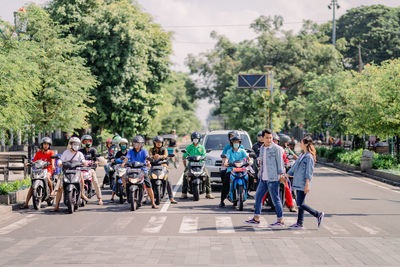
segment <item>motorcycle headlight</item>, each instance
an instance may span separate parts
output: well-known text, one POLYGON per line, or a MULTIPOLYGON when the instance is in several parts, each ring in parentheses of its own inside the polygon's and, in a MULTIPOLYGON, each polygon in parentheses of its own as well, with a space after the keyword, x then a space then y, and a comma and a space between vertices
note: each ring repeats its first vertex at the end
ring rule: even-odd
POLYGON ((236 164, 235 162, 235 167, 239 168, 243 166, 243 163, 241 162, 237 162, 236 164))
POLYGON ((156 174, 154 173, 152 173, 152 177, 153 179, 157 179, 158 178, 156 174))
POLYGON ((139 178, 129 178, 129 182, 133 184, 134 184, 139 182, 139 178))
POLYGON ((118 171, 118 176, 122 177, 123 176, 125 175, 127 170, 125 169, 127 168, 119 168, 118 171))

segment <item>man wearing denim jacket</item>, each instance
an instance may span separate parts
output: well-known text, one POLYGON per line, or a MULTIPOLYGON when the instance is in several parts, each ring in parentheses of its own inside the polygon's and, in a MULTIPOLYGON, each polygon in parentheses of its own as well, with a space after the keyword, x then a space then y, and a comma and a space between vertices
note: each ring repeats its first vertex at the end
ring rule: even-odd
POLYGON ((277 222, 269 225, 271 227, 280 227, 284 226, 283 217, 283 208, 279 193, 280 180, 284 180, 284 172, 283 151, 279 146, 272 142, 273 138, 273 134, 272 130, 266 129, 262 132, 264 143, 260 148, 259 167, 260 165, 259 176, 259 184, 256 193, 256 199, 254 217, 245 222, 251 224, 260 224, 259 218, 260 219, 263 198, 267 191, 270 193, 273 203, 276 209, 277 217, 277 222))

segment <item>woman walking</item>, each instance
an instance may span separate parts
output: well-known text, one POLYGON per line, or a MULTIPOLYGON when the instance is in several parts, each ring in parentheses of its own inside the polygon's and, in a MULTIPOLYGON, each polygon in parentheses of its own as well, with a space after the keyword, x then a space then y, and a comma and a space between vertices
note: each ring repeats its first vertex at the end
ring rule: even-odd
POLYGON ((286 175, 287 177, 292 176, 294 177, 293 182, 293 187, 296 191, 296 203, 298 207, 298 216, 297 223, 293 224, 288 228, 297 229, 303 229, 304 211, 306 211, 312 215, 317 218, 318 227, 320 227, 324 217, 324 212, 319 212, 306 205, 305 202, 306 195, 310 192, 310 186, 313 174, 316 157, 316 151, 313 145, 313 141, 311 136, 306 136, 300 141, 301 148, 303 152, 296 161, 295 163, 286 175))

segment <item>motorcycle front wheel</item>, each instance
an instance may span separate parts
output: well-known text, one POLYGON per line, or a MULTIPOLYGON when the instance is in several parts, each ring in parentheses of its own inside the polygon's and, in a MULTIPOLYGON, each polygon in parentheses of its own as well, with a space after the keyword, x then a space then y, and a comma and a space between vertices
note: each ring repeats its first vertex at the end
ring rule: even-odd
POLYGON ((41 202, 42 196, 43 195, 41 191, 42 191, 42 187, 40 186, 33 192, 32 199, 33 205, 35 210, 40 210, 41 206, 41 202))

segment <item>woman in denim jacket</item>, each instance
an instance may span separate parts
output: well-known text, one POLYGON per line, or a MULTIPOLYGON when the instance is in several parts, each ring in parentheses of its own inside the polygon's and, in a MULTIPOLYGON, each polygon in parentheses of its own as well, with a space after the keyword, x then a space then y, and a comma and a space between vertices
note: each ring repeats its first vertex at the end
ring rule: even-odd
POLYGON ((316 157, 316 151, 313 145, 313 141, 310 136, 306 136, 300 141, 301 148, 303 152, 296 161, 292 168, 288 171, 287 176, 293 176, 293 187, 296 191, 296 203, 298 207, 298 216, 297 223, 293 224, 288 228, 299 229, 303 228, 304 210, 312 215, 317 218, 318 226, 319 228, 324 217, 324 213, 315 210, 305 204, 305 199, 306 195, 310 192, 310 185, 313 174, 316 157))

